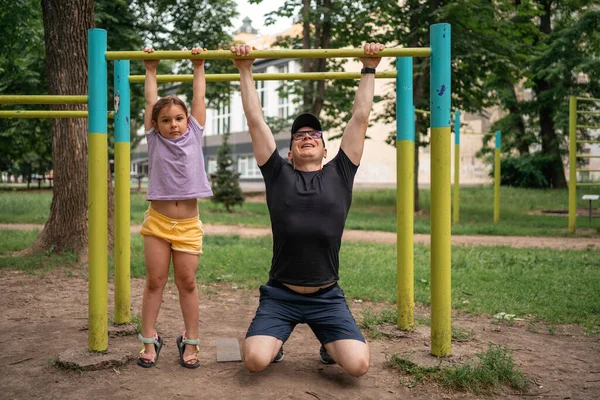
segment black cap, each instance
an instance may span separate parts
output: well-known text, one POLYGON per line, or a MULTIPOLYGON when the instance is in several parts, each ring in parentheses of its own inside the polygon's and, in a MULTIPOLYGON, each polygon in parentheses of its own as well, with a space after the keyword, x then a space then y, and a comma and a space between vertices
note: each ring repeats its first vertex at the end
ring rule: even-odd
POLYGON ((296 117, 292 125, 291 134, 295 134, 298 130, 304 127, 310 127, 318 131, 322 131, 321 123, 316 116, 310 113, 303 113, 296 117))

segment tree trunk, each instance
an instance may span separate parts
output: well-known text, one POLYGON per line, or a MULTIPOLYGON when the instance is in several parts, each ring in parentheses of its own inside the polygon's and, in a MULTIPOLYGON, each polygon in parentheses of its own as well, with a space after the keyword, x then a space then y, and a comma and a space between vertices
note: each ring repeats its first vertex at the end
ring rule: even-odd
MULTIPOLYGON (((310 0, 303 0, 303 12, 302 10, 303 18, 303 49, 311 49, 310 38, 311 29, 310 18, 310 0)), ((310 105, 312 104, 312 100, 314 87, 314 81, 307 81, 304 86, 303 99, 303 104, 305 109, 309 109, 310 105)), ((313 60, 305 57, 302 61, 302 68, 303 72, 308 72, 312 71, 313 60)))
MULTIPOLYGON (((54 187, 49 218, 40 235, 28 250, 30 252, 49 250, 59 253, 65 251, 73 251, 80 257, 86 258, 88 237, 87 232, 88 206, 87 162, 88 158, 87 141, 87 119, 53 119, 51 123, 52 137, 52 153, 54 168, 54 187)), ((46 66, 49 95, 81 95, 87 93, 87 42, 88 30, 94 26, 93 0, 74 0, 66 2, 58 0, 41 0, 45 38, 46 66)), ((50 108, 56 110, 86 110, 86 105, 55 105, 50 108)))
MULTIPOLYGON (((544 171, 544 175, 552 187, 557 188, 566 188, 567 186, 560 150, 560 142, 555 130, 553 118, 554 112, 554 102, 547 100, 540 101, 539 99, 543 97, 543 93, 552 89, 551 83, 544 79, 536 77, 534 80, 536 93, 540 104, 540 108, 538 112, 539 118, 542 149, 543 154, 552 155, 552 160, 550 165, 544 171)), ((551 16, 551 0, 541 2, 545 12, 540 16, 540 31, 548 36, 552 33, 551 16)))
MULTIPOLYGON (((315 48, 320 48, 325 49, 329 48, 329 45, 331 33, 331 0, 324 0, 323 4, 319 4, 324 11, 323 20, 319 27, 318 33, 316 36, 317 43, 315 44, 315 48)), ((324 105, 325 89, 325 81, 322 80, 317 82, 317 92, 312 107, 312 113, 318 117, 324 105)), ((323 58, 315 60, 316 65, 315 72, 326 72, 327 59, 323 58)))

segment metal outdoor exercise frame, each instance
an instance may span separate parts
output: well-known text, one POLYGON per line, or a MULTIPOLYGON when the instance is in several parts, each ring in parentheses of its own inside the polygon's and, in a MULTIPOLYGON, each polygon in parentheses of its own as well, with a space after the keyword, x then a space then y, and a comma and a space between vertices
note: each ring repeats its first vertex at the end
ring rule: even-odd
MULTIPOLYGON (((431 27, 431 48, 409 48, 385 49, 377 56, 397 58, 397 149, 398 303, 398 327, 410 331, 414 326, 414 251, 413 247, 414 175, 414 109, 412 99, 412 56, 431 57, 431 85, 430 98, 431 120, 431 329, 431 353, 437 356, 450 355, 451 346, 450 259, 451 251, 450 226, 450 24, 436 24, 431 27)), ((106 51, 107 31, 92 28, 89 32, 89 80, 88 101, 89 125, 89 350, 104 351, 108 348, 107 263, 107 189, 106 182, 107 142, 106 127, 107 81, 106 66, 108 60, 115 60, 115 195, 116 199, 115 284, 115 322, 125 322, 129 320, 129 105, 129 82, 144 81, 138 77, 129 77, 129 60, 158 59, 226 59, 243 58, 225 50, 207 51, 193 56, 187 51, 159 51, 149 54, 140 51, 126 52, 106 51)), ((365 55, 360 49, 341 50, 321 49, 317 50, 256 50, 250 58, 311 58, 360 57, 365 55)), ((317 73, 316 75, 302 74, 257 74, 255 80, 322 79, 356 79, 360 74, 317 73)), ((218 80, 224 81, 239 80, 237 74, 225 77, 207 77, 207 81, 218 80)), ((159 82, 182 81, 181 77, 158 77, 159 82)), ((378 73, 376 78, 391 78, 393 73, 378 73)))
POLYGON ((577 129, 587 129, 600 130, 600 125, 577 125, 577 115, 596 115, 600 116, 600 111, 577 111, 577 102, 593 102, 600 106, 600 99, 594 98, 587 98, 570 96, 569 100, 569 180, 568 189, 569 193, 568 218, 568 228, 570 233, 576 233, 576 217, 577 187, 600 186, 599 182, 577 182, 577 172, 600 172, 600 170, 586 169, 577 169, 577 158, 581 159, 600 158, 600 156, 581 154, 577 154, 577 145, 594 144, 600 144, 600 136, 592 140, 577 140, 577 129))

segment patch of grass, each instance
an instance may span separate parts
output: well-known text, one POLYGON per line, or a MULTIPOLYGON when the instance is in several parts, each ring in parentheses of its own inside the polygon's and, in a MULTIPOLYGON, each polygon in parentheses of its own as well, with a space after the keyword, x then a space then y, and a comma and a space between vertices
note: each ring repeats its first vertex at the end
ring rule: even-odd
MULTIPOLYGON (((493 186, 482 186, 477 187, 461 188, 460 213, 460 223, 452 226, 452 233, 459 235, 521 235, 544 236, 570 236, 566 214, 559 216, 545 215, 539 210, 567 210, 568 194, 565 189, 543 190, 501 187, 500 224, 493 224, 493 186)), ((363 191, 356 190, 353 195, 353 203, 346 222, 346 229, 373 230, 396 232, 396 191, 392 189, 363 191)), ((49 214, 52 193, 48 191, 37 192, 15 191, 0 191, 0 221, 4 223, 45 223, 49 214)), ((235 212, 231 213, 226 212, 223 206, 208 200, 199 200, 200 217, 205 223, 262 227, 270 227, 270 221, 267 208, 265 203, 246 202, 242 208, 235 208, 235 212)), ((430 233, 430 191, 422 188, 419 193, 419 203, 422 210, 415 218, 415 233, 430 233)), ((139 225, 148 206, 144 193, 131 193, 131 222, 139 225)), ((593 230, 596 234, 600 233, 600 218, 595 218, 589 223, 586 216, 577 217, 577 227, 593 230)), ((577 208, 587 208, 587 203, 580 198, 587 189, 579 188, 577 194, 577 208)), ((584 232, 580 230, 576 236, 590 236, 590 232, 584 232)))
POLYGON ((470 329, 471 330, 464 330, 460 328, 452 327, 452 332, 451 334, 452 340, 459 342, 464 342, 472 340, 474 337, 474 330, 470 329))
POLYGON ((405 374, 410 375, 410 378, 401 380, 403 385, 410 388, 414 387, 426 378, 430 376, 436 378, 440 371, 440 366, 430 367, 421 366, 411 361, 407 355, 392 354, 392 355, 386 358, 389 367, 400 371, 405 374))
POLYGON ((397 314, 396 310, 386 309, 383 310, 378 313, 371 308, 368 308, 362 311, 362 318, 359 323, 359 327, 363 329, 370 329, 377 325, 388 324, 397 324, 397 314))
POLYGON ((23 271, 32 274, 44 274, 53 270, 59 267, 71 266, 75 266, 77 262, 77 258, 76 254, 66 252, 60 255, 56 255, 49 253, 40 253, 26 257, 22 256, 14 256, 12 253, 26 249, 35 239, 39 233, 35 231, 24 231, 0 230, 0 269, 7 268, 23 271))
POLYGON ((131 325, 132 323, 135 327, 138 334, 141 334, 142 330, 142 322, 141 315, 138 313, 137 313, 131 316, 131 325))
POLYGON ((402 384, 412 388, 425 379, 430 379, 438 381, 446 387, 457 391, 466 392, 482 395, 493 395, 502 387, 509 387, 520 392, 524 392, 527 385, 527 380, 523 372, 514 363, 511 351, 505 346, 490 345, 485 353, 476 354, 478 361, 474 364, 469 363, 464 365, 441 368, 439 364, 433 367, 429 366, 421 366, 410 360, 408 355, 393 354, 386 358, 388 367, 398 370, 411 377, 403 379, 402 384))
POLYGON ((442 384, 455 390, 464 391, 479 394, 490 395, 496 393, 499 388, 503 386, 507 386, 520 392, 524 391, 527 385, 527 380, 523 372, 515 364, 512 358, 512 351, 505 346, 489 345, 487 352, 477 354, 479 361, 474 365, 468 364, 461 366, 454 366, 444 369, 440 376, 442 384))

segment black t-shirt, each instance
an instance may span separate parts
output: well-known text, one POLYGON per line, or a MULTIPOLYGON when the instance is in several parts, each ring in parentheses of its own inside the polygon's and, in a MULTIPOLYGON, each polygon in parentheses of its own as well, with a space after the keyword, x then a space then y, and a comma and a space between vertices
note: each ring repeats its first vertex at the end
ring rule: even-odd
POLYGON ((273 254, 270 277, 284 283, 302 286, 322 286, 338 280, 339 253, 345 221, 351 204, 353 180, 358 167, 352 163, 344 152, 340 149, 337 155, 319 171, 311 172, 298 171, 275 151, 264 165, 259 167, 263 175, 266 187, 266 197, 271 220, 273 236, 273 254))

